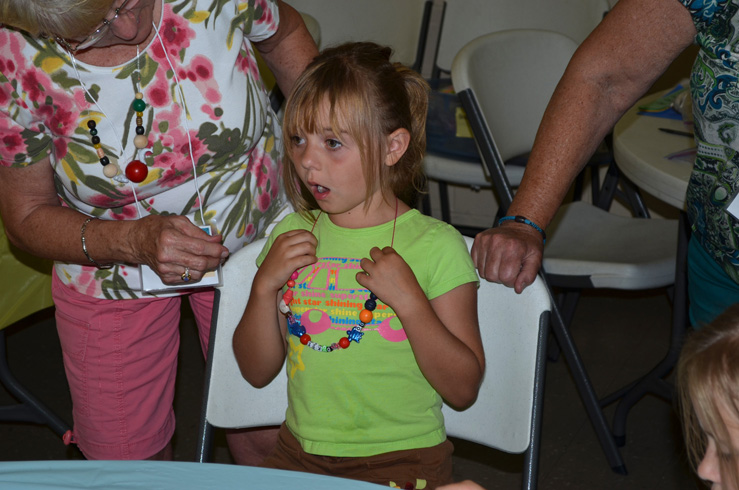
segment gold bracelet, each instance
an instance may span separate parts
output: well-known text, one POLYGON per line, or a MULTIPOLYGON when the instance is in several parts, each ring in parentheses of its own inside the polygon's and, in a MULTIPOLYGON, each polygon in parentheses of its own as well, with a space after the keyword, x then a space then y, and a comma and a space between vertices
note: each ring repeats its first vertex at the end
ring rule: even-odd
POLYGON ((100 269, 109 269, 113 267, 112 265, 105 266, 100 264, 93 259, 89 254, 86 246, 86 242, 85 233, 88 223, 96 219, 95 217, 90 217, 82 225, 80 233, 81 237, 82 249, 85 255, 90 262, 100 269))

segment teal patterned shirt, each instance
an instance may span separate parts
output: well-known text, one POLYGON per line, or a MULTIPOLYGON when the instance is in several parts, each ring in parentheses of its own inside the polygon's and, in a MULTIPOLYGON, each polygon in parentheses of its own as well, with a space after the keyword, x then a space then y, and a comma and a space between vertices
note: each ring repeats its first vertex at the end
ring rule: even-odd
POLYGON ((680 0, 689 10, 698 33, 695 40, 700 49, 691 73, 691 89, 696 141, 698 148, 696 160, 687 191, 687 211, 696 237, 708 252, 735 282, 739 283, 739 254, 737 247, 739 236, 739 221, 727 212, 727 208, 739 191, 739 87, 737 83, 739 56, 739 14, 739 0, 680 0))

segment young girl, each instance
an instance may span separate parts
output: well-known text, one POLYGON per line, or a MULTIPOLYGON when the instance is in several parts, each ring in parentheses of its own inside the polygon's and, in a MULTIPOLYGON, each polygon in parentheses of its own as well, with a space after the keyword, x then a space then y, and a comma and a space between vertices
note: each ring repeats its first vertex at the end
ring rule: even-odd
POLYGON ((286 105, 284 125, 288 161, 284 169, 287 192, 298 211, 277 225, 259 259, 260 265, 243 318, 234 335, 234 350, 243 376, 254 386, 266 386, 279 372, 287 355, 288 408, 277 448, 264 466, 334 475, 392 485, 432 488, 451 481, 451 443, 447 441, 441 412, 442 398, 459 409, 474 403, 485 367, 476 311, 477 276, 462 236, 449 225, 420 214, 400 198, 412 192, 421 172, 428 87, 418 74, 400 65, 389 63, 390 49, 370 43, 355 43, 328 49, 318 56, 299 79, 286 105))
POLYGON ((692 333, 685 342, 677 367, 677 380, 683 419, 684 433, 689 456, 700 478, 713 484, 712 489, 739 490, 739 304, 734 304, 708 325, 692 333))

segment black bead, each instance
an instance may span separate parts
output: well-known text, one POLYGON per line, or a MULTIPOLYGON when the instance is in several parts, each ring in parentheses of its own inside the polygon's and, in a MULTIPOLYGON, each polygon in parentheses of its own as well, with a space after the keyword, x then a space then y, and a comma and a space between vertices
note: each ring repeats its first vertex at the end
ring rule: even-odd
POLYGON ((367 301, 366 299, 364 306, 366 310, 372 311, 375 309, 377 305, 375 300, 369 299, 367 301))
POLYGON ((88 128, 93 129, 96 127, 96 124, 94 120, 90 119, 87 123, 88 128))
POLYGON ((100 158, 100 163, 104 166, 109 164, 110 162, 109 158, 106 156, 102 156, 104 157, 100 158))
POLYGON ((137 135, 143 135, 145 130, 146 129, 142 126, 136 126, 136 128, 135 130, 137 135))
POLYGON ((99 136, 93 135, 91 139, 92 143, 95 144, 99 144, 101 140, 100 140, 99 136))

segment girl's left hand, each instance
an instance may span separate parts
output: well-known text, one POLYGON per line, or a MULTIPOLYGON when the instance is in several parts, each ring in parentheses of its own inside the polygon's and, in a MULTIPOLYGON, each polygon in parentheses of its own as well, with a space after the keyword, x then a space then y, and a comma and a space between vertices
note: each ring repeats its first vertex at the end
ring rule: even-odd
POLYGON ((357 272, 356 279, 361 286, 368 289, 373 293, 384 303, 396 310, 396 305, 401 303, 402 298, 407 297, 407 295, 416 293, 425 299, 425 296, 413 272, 403 258, 391 247, 386 247, 381 250, 377 247, 373 247, 370 251, 370 258, 363 258, 360 263, 363 272, 357 272))

